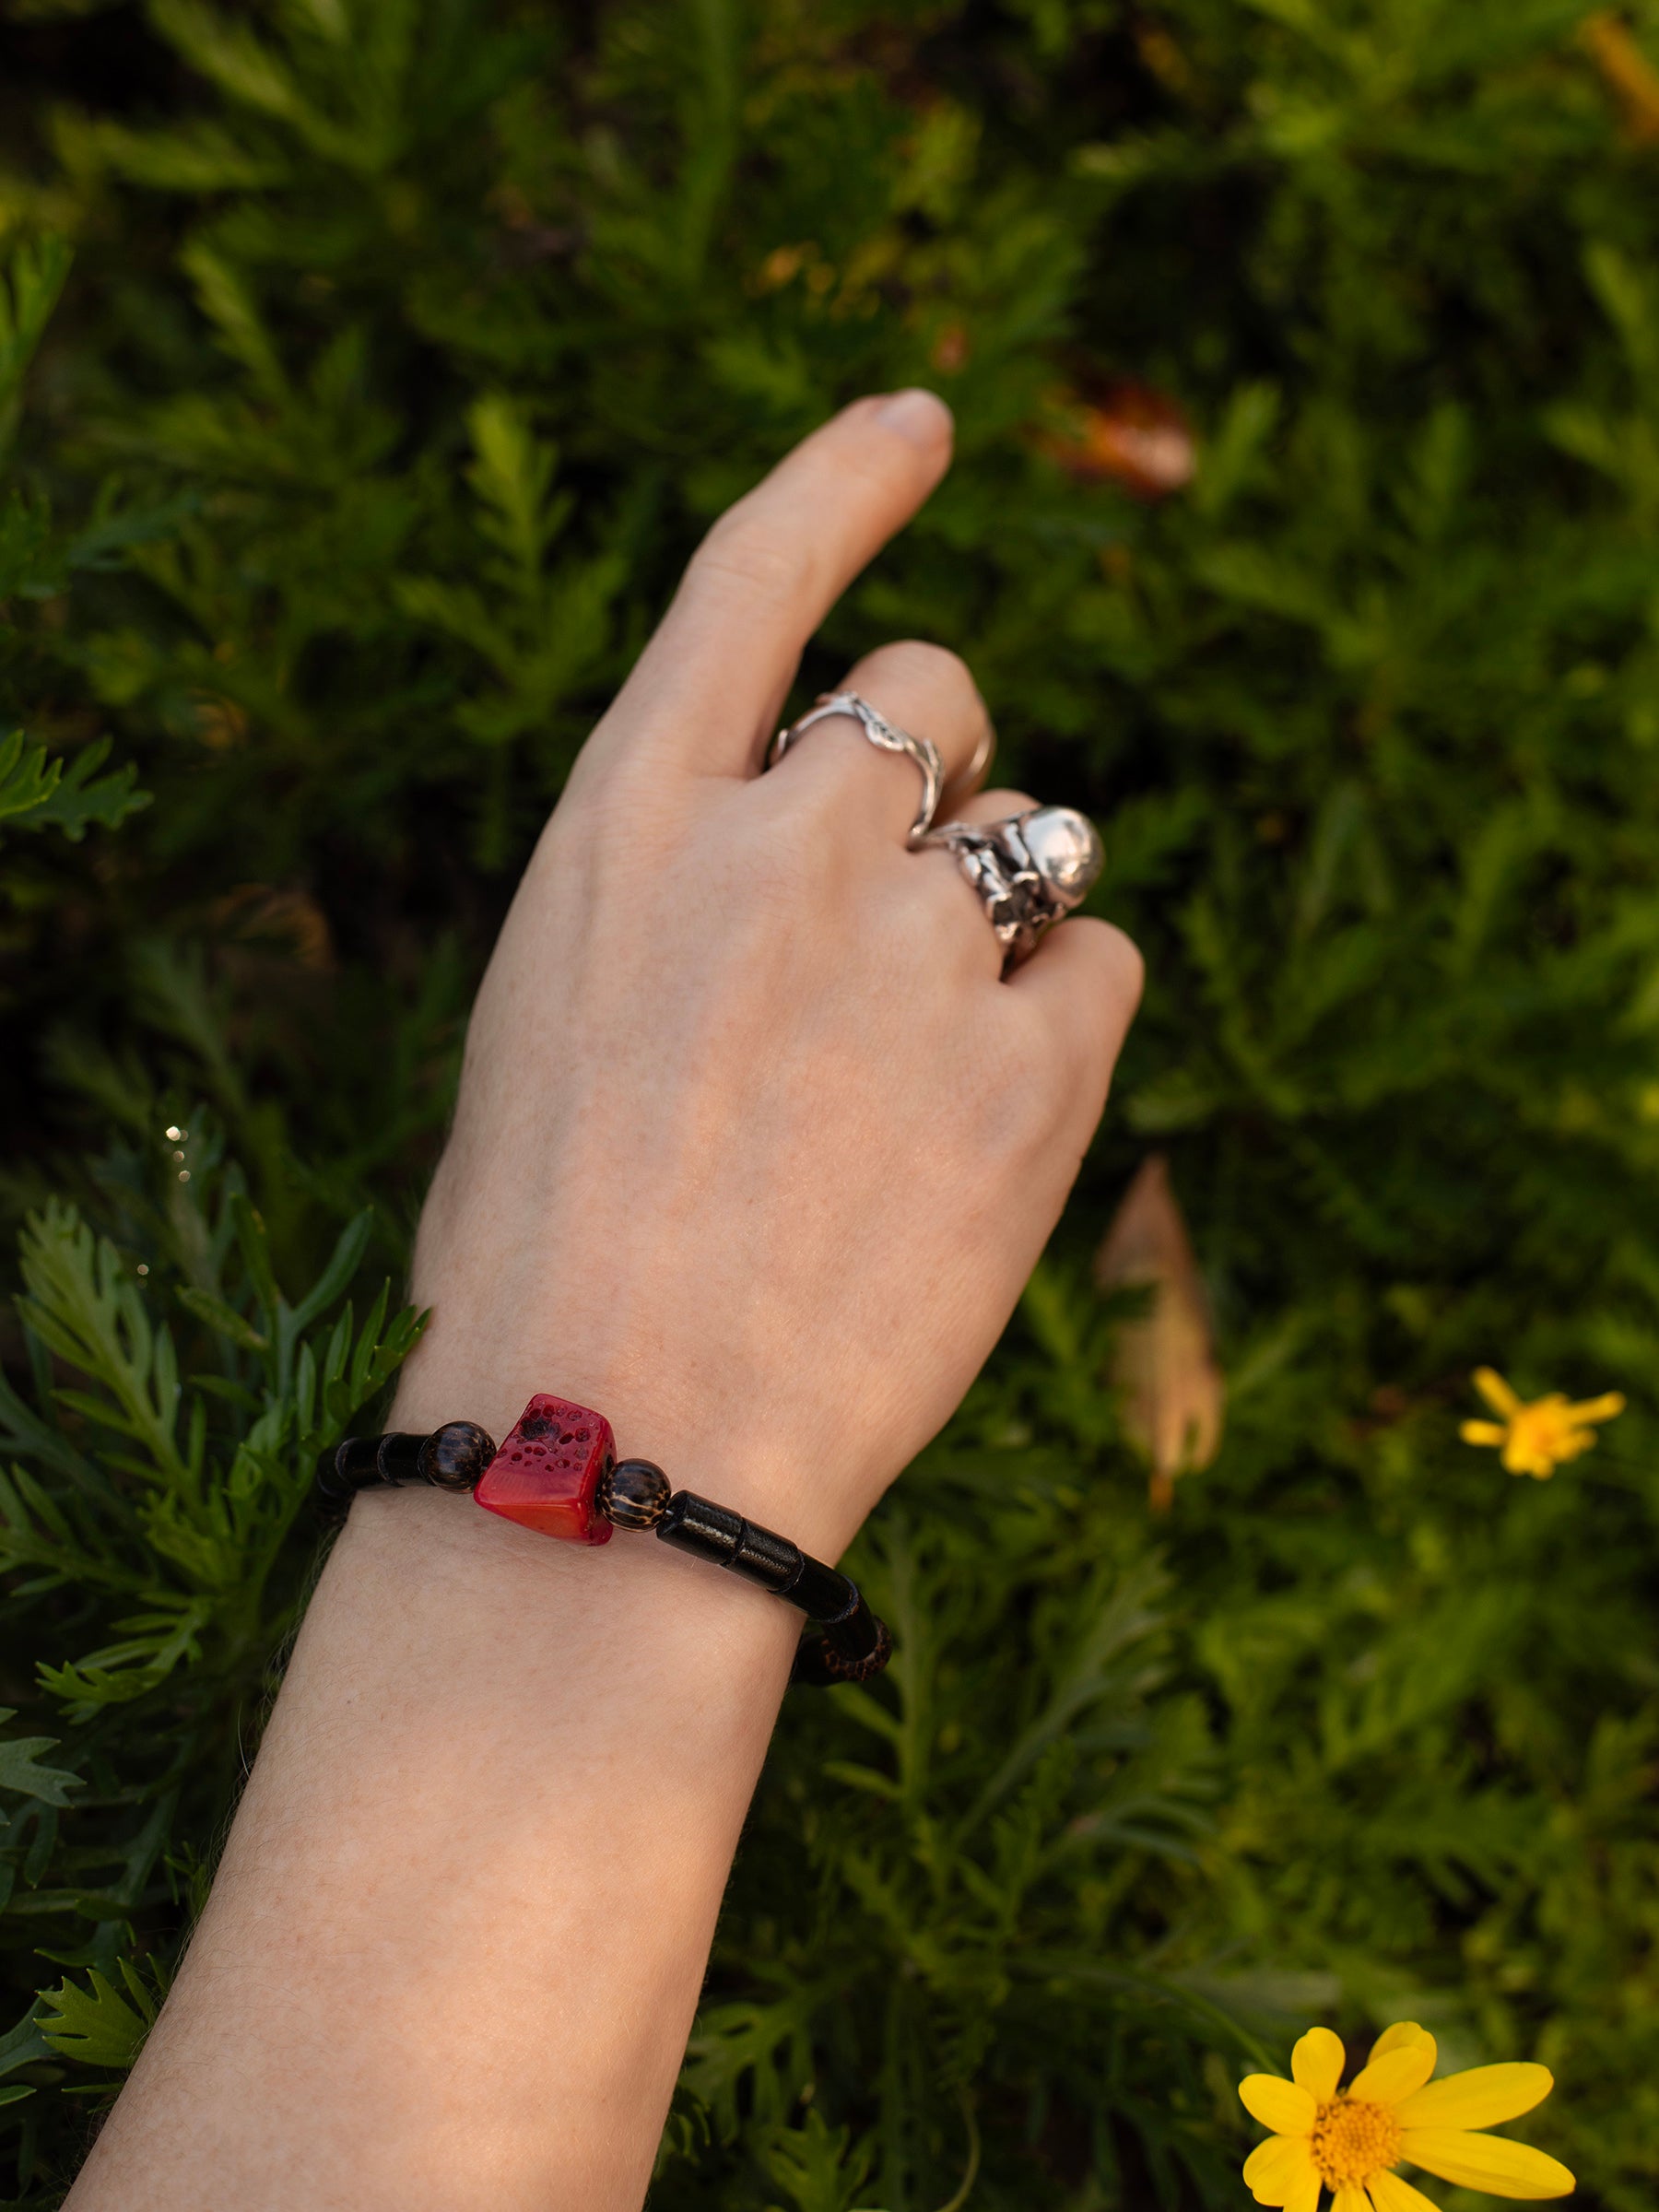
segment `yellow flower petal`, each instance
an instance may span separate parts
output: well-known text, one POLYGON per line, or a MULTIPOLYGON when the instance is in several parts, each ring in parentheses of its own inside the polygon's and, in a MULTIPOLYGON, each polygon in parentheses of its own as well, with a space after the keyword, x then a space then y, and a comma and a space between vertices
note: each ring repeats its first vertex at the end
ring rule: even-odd
POLYGON ((1462 1440, 1473 1445, 1500 1446, 1505 1441, 1509 1430, 1503 1425, 1484 1420, 1469 1419, 1461 1423, 1460 1433, 1462 1440))
POLYGON ((1554 2086, 1551 2073, 1540 2065, 1520 2062, 1499 2064, 1470 2069, 1428 2085, 1402 2101, 1396 2115, 1403 2127, 1487 2128, 1518 2117, 1542 2101, 1554 2086))
POLYGON ((1573 2175, 1562 2164, 1532 2147, 1501 2137, 1446 2127, 1420 2127, 1403 2131, 1401 2156, 1444 2180, 1495 2195, 1527 2201, 1570 2194, 1576 2186, 1573 2175))
POLYGON ((1246 2077, 1239 2086, 1239 2095, 1247 2111, 1261 2123, 1281 2136, 1306 2136, 1311 2135, 1316 2115, 1315 2100, 1306 2089, 1275 2076, 1257 2074, 1246 2077))
POLYGON ((1342 2041, 1330 2029, 1321 2026, 1311 2029, 1297 2041, 1292 2053, 1292 2072, 1296 2082, 1317 2100, 1326 2100, 1335 2093, 1346 2064, 1346 2053, 1342 2041))
POLYGON ((1476 1388, 1494 1411, 1509 1419, 1520 1409, 1522 1402, 1512 1387, 1490 1367, 1482 1367, 1475 1371, 1472 1379, 1476 1388))
POLYGON ((1318 2179, 1307 2137, 1275 2135, 1255 2147, 1242 2169, 1242 2178, 1259 2205, 1284 2207, 1310 2174, 1318 2179))
POLYGON ((1376 2212, 1439 2212, 1431 2200, 1394 2172, 1385 2171, 1371 2176, 1367 2184, 1376 2212))
POLYGON ((1400 2045, 1378 2057, 1373 2056, 1350 2085, 1349 2096, 1388 2106, 1394 2105, 1421 2088, 1433 2072, 1438 2052, 1433 2038, 1424 2034, 1418 2041, 1400 2045))
POLYGON ((1518 1432, 1512 1432, 1502 1453, 1502 1463, 1507 1471, 1514 1475, 1530 1475, 1543 1478, 1552 1474, 1557 1461, 1551 1456, 1537 1451, 1518 1432))
POLYGON ((1306 2176, 1300 2177, 1291 2194, 1287 2200, 1283 2212, 1317 2212, 1322 2188, 1321 2178, 1310 2157, 1306 2176))
POLYGON ((1570 1405, 1567 1408, 1568 1417, 1575 1423, 1606 1420, 1615 1418, 1624 1410, 1627 1402, 1622 1393, 1606 1393, 1592 1400, 1570 1405))
POLYGON ((1430 2049, 1434 2049, 1434 2038, 1416 2021, 1401 2021, 1390 2026, 1373 2041, 1367 2064, 1372 2064, 1394 2050, 1427 2041, 1430 2049))
POLYGON ((1357 2184, 1348 2184, 1338 2189, 1335 2194, 1329 2212, 1371 2212, 1371 2205, 1364 2188, 1357 2184))

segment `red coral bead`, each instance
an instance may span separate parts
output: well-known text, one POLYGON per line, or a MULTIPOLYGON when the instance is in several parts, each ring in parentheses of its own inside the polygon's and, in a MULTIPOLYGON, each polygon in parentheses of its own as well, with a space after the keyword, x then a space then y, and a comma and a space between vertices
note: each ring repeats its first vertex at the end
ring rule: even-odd
POLYGON ((514 1428, 503 1441, 474 1492, 478 1505, 527 1527, 565 1540, 595 1545, 609 1541, 613 1525, 595 1510, 595 1493, 602 1476, 615 1461, 615 1442, 610 1425, 601 1415, 554 1395, 539 1394, 532 1397, 514 1428))

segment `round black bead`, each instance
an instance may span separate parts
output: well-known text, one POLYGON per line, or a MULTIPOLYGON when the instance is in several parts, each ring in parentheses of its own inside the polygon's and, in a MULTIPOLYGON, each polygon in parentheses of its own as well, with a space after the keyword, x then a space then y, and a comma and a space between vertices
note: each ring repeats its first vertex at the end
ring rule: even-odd
POLYGON ((660 1521, 672 1494, 672 1487, 663 1468, 644 1459, 621 1460, 601 1480, 595 1500, 599 1512, 617 1527, 631 1530, 649 1530, 660 1521))
POLYGON ((480 1426, 465 1420, 445 1424, 426 1440, 421 1448, 419 1470, 424 1480, 437 1487, 457 1491, 475 1489, 497 1452, 495 1442, 480 1426))

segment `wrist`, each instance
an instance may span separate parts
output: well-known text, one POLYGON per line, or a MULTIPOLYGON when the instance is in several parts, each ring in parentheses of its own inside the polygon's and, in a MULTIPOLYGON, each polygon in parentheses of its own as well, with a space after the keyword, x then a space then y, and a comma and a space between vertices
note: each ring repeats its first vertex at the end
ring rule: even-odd
POLYGON ((832 1562, 843 1551, 893 1471, 861 1470, 844 1450, 830 1457, 791 1440, 786 1425, 764 1401, 736 1406, 729 1376, 700 1390, 642 1374, 633 1361, 604 1364, 577 1350, 537 1356, 475 1337, 469 1347, 455 1328, 445 1342, 428 1340, 406 1368, 389 1420, 393 1428, 426 1432, 453 1419, 476 1421, 499 1443, 514 1426, 531 1395, 546 1391, 601 1413, 613 1429, 618 1456, 649 1458, 663 1466, 675 1488, 701 1492, 832 1562))
POLYGON ((365 1491, 354 1500, 330 1570, 403 1593, 402 1606, 437 1633, 488 1631, 491 1623, 512 1639, 580 1631, 599 1674, 624 1665, 653 1673, 661 1653, 702 1650, 709 1665, 732 1663, 741 1674, 755 1666, 763 1699, 780 1690, 801 1628, 800 1618, 774 1598, 641 1535, 621 1535, 602 1547, 559 1542, 477 1507, 469 1496, 414 1486, 365 1491))

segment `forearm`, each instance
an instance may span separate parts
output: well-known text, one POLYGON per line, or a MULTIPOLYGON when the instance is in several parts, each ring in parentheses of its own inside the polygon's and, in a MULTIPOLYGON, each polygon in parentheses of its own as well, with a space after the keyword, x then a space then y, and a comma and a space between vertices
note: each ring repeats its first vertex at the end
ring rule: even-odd
POLYGON ((800 1618, 785 1606, 641 1538, 588 1552, 549 1542, 480 1513, 469 1500, 406 1491, 360 1500, 321 1582, 178 1990, 69 2202, 76 2212, 388 2205, 441 2211, 638 2207, 694 2008, 723 1888, 788 1671, 800 1618))
MULTIPOLYGON (((724 1884, 804 1623, 788 1605, 640 1535, 578 1547, 517 1527, 461 1497, 414 1488, 359 1498, 313 1596, 201 1924, 164 2014, 70 2199, 69 2212, 295 2212, 296 2206, 408 2212, 637 2212, 690 2025, 724 1884)), ((513 1195, 488 1156, 474 1162, 458 1129, 423 1220, 413 1290, 434 1319, 402 1382, 392 1421, 412 1430, 470 1417, 501 1438, 532 1392, 547 1387, 606 1413, 623 1452, 662 1459, 673 1477, 835 1558, 894 1467, 847 1449, 832 1482, 776 1439, 735 1310, 726 1312, 727 1351, 692 1371, 629 1338, 606 1298, 540 1265, 504 1300, 493 1255, 509 1247, 513 1195)), ((623 1253, 629 1210, 606 1178, 572 1171, 582 1201, 547 1221, 543 1252, 623 1253)))

